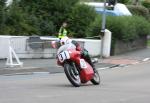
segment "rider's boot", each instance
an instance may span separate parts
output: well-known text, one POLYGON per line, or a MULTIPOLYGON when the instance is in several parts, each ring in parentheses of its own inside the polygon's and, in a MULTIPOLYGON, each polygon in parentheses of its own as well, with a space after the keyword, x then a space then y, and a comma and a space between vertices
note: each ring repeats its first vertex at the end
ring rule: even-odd
POLYGON ((88 56, 87 55, 86 60, 92 67, 94 72, 96 72, 96 70, 95 66, 92 61, 90 57, 88 56))
POLYGON ((96 70, 95 66, 92 61, 89 55, 87 50, 84 49, 81 53, 83 58, 92 66, 94 72, 96 72, 96 70))

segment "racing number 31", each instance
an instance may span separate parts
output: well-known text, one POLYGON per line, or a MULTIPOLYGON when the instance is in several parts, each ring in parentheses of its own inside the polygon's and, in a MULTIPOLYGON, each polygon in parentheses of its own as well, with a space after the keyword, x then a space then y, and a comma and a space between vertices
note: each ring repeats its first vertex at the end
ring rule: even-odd
POLYGON ((61 52, 58 56, 60 62, 64 62, 64 60, 69 59, 70 59, 70 56, 68 51, 65 51, 61 52))

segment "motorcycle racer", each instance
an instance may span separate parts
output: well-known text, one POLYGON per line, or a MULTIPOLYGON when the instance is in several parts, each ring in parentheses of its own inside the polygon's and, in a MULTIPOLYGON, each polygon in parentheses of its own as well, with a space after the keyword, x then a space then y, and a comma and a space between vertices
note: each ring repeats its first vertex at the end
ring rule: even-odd
POLYGON ((93 64, 88 52, 85 48, 82 48, 78 42, 74 40, 69 39, 66 35, 66 37, 63 37, 60 41, 61 46, 69 44, 73 44, 78 52, 79 50, 81 54, 81 57, 85 59, 92 67, 94 72, 96 71, 95 65, 93 64))

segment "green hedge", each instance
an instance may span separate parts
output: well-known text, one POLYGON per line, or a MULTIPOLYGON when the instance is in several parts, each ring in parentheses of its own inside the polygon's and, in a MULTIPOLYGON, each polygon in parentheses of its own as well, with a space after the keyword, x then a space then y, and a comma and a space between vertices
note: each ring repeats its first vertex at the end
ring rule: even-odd
POLYGON ((0 0, 0 34, 4 33, 3 28, 4 30, 5 21, 4 23, 5 19, 5 11, 6 13, 5 4, 6 0, 0 0))
MULTIPOLYGON (((60 26, 63 21, 67 19, 69 22, 69 27, 70 31, 74 37, 77 37, 96 36, 100 33, 101 25, 101 17, 97 15, 94 9, 86 5, 83 5, 77 4, 78 0, 37 0, 21 0, 21 2, 18 2, 18 0, 14 0, 13 5, 12 5, 3 12, 2 9, 4 8, 2 4, 5 4, 0 2, 0 22, 0 34, 2 35, 6 34, 6 35, 10 34, 11 35, 35 35, 33 34, 40 35, 52 35, 57 32, 58 32, 60 26)), ((139 36, 148 34, 149 26, 148 22, 143 18, 141 17, 134 16, 132 17, 108 17, 107 20, 107 28, 111 31, 113 32, 113 36, 118 39, 129 40, 139 36)), ((141 11, 143 12, 136 10, 139 12, 139 15, 147 15, 146 11, 141 11)))
POLYGON ((77 4, 77 5, 73 7, 72 11, 69 16, 69 29, 71 33, 71 35, 77 38, 81 38, 86 37, 86 34, 85 33, 88 27, 91 23, 92 22, 94 22, 95 18, 97 15, 94 9, 94 8, 88 6, 83 4, 77 4))
POLYGON ((3 13, 2 9, 5 7, 3 6, 5 3, 0 2, 0 28, 0 35, 48 35, 52 35, 57 36, 58 34, 59 29, 62 23, 62 22, 66 21, 70 22, 68 24, 68 31, 70 28, 71 35, 78 38, 85 37, 86 37, 85 31, 86 31, 88 26, 94 21, 97 14, 93 8, 86 5, 82 5, 78 3, 78 0, 31 0, 21 0, 21 2, 17 1, 19 0, 14 0, 12 5, 7 8, 3 13))
MULTIPOLYGON (((107 22, 106 26, 107 26, 106 28, 110 30, 112 32, 113 38, 120 40, 122 40, 127 41, 132 40, 136 38, 138 38, 143 35, 147 35, 150 34, 150 24, 145 18, 136 16, 128 16, 116 17, 108 16, 107 18, 107 22)), ((101 20, 102 22, 101 16, 98 16, 95 21, 95 22, 92 23, 87 31, 87 35, 90 36, 96 36, 100 34, 101 24, 101 20)))
POLYGON ((119 3, 127 4, 130 0, 118 0, 119 3))
POLYGON ((146 18, 146 19, 150 19, 148 18, 150 17, 149 10, 143 6, 137 6, 131 5, 127 5, 128 8, 130 12, 134 15, 142 16, 146 18))
POLYGON ((2 3, 0 2, 0 25, 0 26, 4 28, 0 28, 0 35, 41 35, 52 35, 58 32, 59 29, 63 21, 64 21, 67 19, 68 19, 70 13, 75 4, 78 3, 78 0, 21 0, 21 3, 20 0, 13 0, 13 2, 11 6, 7 7, 7 10, 2 15, 1 8, 2 3), (5 19, 1 19, 1 14, 3 18, 5 15, 5 19))
POLYGON ((148 8, 150 12, 150 0, 144 0, 143 2, 142 0, 142 5, 147 8, 148 8))

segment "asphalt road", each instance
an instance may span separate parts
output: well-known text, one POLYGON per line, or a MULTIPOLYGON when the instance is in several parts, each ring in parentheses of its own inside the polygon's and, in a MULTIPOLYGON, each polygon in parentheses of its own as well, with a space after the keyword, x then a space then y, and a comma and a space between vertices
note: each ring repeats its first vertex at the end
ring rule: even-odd
POLYGON ((141 64, 131 65, 129 67, 117 68, 102 70, 99 71, 101 76, 101 85, 97 86, 92 85, 90 82, 78 88, 73 87, 69 82, 65 76, 65 74, 61 73, 55 74, 39 73, 32 75, 24 75, 4 76, 0 76, 0 103, 150 103, 150 61, 141 64))

